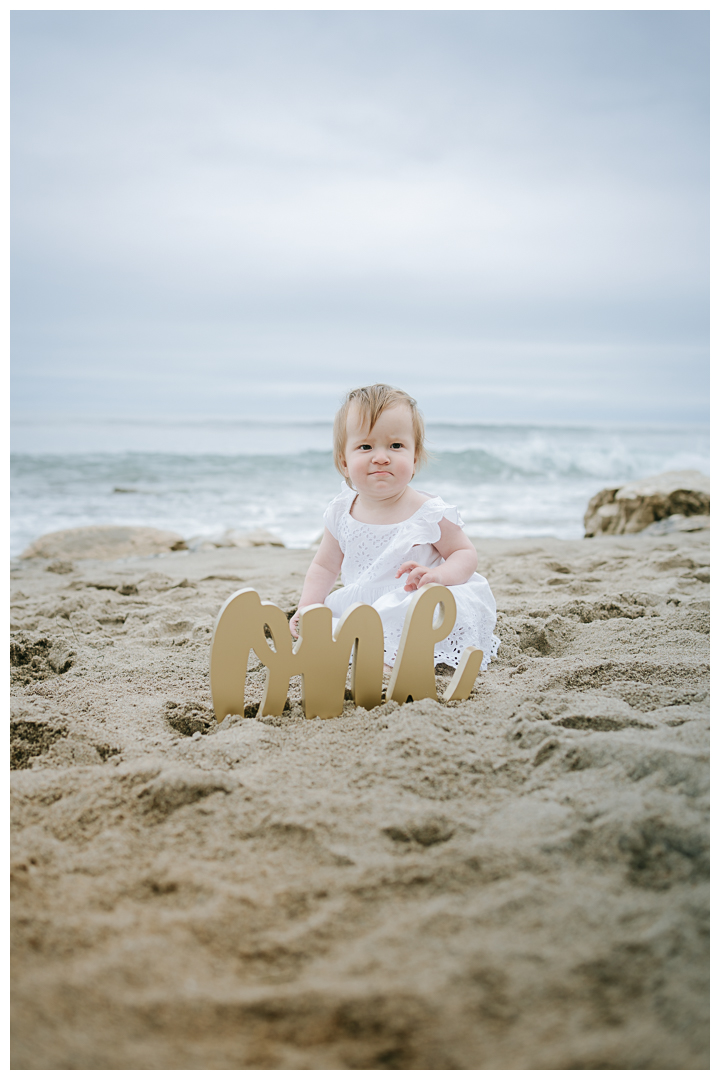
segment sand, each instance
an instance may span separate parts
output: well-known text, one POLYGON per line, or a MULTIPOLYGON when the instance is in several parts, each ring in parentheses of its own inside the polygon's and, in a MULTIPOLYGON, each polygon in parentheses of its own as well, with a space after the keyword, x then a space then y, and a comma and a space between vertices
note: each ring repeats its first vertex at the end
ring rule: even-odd
MULTIPOLYGON (((708 1069, 707 956, 708 532, 664 536, 618 536, 576 541, 479 541, 480 563, 498 599, 501 651, 466 703, 389 703, 367 713, 348 704, 341 719, 304 720, 294 685, 285 714, 260 722, 251 715, 216 728, 207 679, 213 617, 230 592, 249 585, 291 613, 313 552, 255 548, 54 565, 41 558, 13 563, 13 1033, 14 1069, 708 1069)), ((260 700, 260 672, 250 674, 249 703, 260 700)))

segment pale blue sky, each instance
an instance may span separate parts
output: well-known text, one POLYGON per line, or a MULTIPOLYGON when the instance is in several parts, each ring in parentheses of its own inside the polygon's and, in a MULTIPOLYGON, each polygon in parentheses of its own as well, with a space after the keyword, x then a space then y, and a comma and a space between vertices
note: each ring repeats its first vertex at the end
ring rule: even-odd
POLYGON ((363 382, 386 380, 414 392, 429 419, 706 421, 708 402, 708 13, 675 11, 361 12, 27 12, 12 12, 12 208, 13 404, 17 415, 326 417, 345 388, 363 382))

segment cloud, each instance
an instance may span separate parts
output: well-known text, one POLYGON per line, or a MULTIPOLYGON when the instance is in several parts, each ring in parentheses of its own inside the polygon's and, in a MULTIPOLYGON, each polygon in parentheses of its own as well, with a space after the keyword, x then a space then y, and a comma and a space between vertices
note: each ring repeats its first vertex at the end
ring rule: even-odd
MULTIPOLYGON (((606 379, 617 379, 643 410, 649 354, 667 371, 664 409, 696 414, 707 373, 707 16, 702 12, 168 12, 13 12, 13 234, 14 384, 20 409, 34 393, 61 407, 112 401, 127 410, 141 387, 155 410, 181 410, 212 393, 206 374, 260 391, 259 364, 287 381, 300 369, 306 394, 322 401, 321 384, 344 374, 395 381, 410 371, 431 386, 434 376, 459 387, 501 354, 521 412, 523 393, 569 410, 585 403, 587 377, 599 387, 598 347, 606 379), (546 351, 544 385, 556 389, 538 398, 528 354, 539 342, 546 351), (573 374, 560 362, 565 348, 575 357, 573 374)), ((613 408, 600 392, 598 409, 613 408)))

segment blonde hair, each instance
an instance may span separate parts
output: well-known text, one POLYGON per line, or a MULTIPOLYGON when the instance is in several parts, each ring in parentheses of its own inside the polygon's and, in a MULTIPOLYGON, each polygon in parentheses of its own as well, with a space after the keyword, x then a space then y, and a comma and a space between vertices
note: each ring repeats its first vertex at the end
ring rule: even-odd
MULTIPOLYGON (((428 455, 424 443, 425 434, 423 418, 418 408, 416 400, 404 391, 385 384, 375 384, 355 389, 347 394, 335 417, 333 433, 334 437, 334 464, 342 475, 347 441, 347 417, 351 406, 355 405, 359 411, 362 423, 368 425, 368 433, 371 432, 382 412, 388 409, 404 403, 411 411, 415 449, 415 463, 417 469, 426 463, 428 455)), ((352 487, 349 477, 344 477, 348 486, 352 487)))

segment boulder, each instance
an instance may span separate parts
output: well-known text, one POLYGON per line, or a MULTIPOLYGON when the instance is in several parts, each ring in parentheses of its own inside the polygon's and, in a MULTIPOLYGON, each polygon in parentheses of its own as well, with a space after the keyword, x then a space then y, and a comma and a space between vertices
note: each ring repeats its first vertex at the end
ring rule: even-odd
POLYGON ((36 540, 21 554, 21 559, 44 558, 56 560, 70 558, 113 559, 131 556, 144 556, 186 549, 187 545, 181 536, 173 532, 140 526, 109 526, 92 526, 63 530, 46 534, 36 540))
MULTIPOLYGON (((710 502, 710 478, 696 470, 684 470, 664 473, 627 484, 604 489, 591 499, 584 517, 585 536, 590 537, 602 534, 639 533, 664 519, 695 518, 709 516, 710 502)), ((695 524, 694 528, 703 527, 695 524)))

